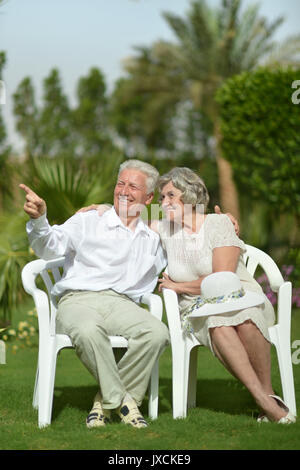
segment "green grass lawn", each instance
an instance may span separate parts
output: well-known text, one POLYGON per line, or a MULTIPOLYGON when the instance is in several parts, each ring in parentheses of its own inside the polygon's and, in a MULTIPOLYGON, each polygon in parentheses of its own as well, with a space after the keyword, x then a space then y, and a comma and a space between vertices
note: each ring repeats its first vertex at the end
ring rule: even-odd
MULTIPOLYGON (((0 365, 0 450, 148 450, 237 450, 283 450, 300 449, 300 421, 290 426, 267 423, 257 424, 256 419, 258 410, 251 396, 241 384, 231 377, 206 348, 200 348, 198 366, 197 408, 189 410, 187 419, 181 420, 172 420, 171 356, 170 347, 166 350, 160 361, 160 388, 159 417, 145 429, 137 430, 120 424, 117 418, 114 422, 102 429, 88 430, 85 425, 85 418, 90 409, 97 387, 94 380, 81 364, 73 350, 63 350, 58 359, 56 377, 52 424, 48 428, 39 429, 37 423, 37 411, 32 408, 32 398, 37 358, 37 346, 22 348, 13 353, 13 342, 7 345, 7 365, 0 365)), ((292 340, 300 339, 300 310, 293 312, 292 329, 292 340)), ((277 393, 281 394, 280 380, 278 371, 275 351, 273 351, 273 384, 277 393)), ((300 402, 300 365, 294 365, 294 375, 298 406, 300 402)), ((25 303, 15 315, 16 320, 23 319, 31 304, 25 303)), ((142 406, 142 413, 147 417, 147 397, 142 406)))

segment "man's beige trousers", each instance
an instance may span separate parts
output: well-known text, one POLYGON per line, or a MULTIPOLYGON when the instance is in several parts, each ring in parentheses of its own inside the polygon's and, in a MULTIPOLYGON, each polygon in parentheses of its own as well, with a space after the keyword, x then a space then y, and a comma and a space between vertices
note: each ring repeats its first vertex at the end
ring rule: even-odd
POLYGON ((154 364, 163 350, 169 344, 169 333, 167 327, 146 310, 140 307, 125 295, 119 294, 110 289, 98 292, 86 291, 69 291, 60 299, 57 314, 57 332, 69 335, 80 359, 94 377, 99 385, 103 401, 103 408, 112 409, 119 407, 127 391, 133 397, 139 407, 146 392, 154 364), (128 349, 117 365, 108 335, 122 335, 128 340, 128 349))

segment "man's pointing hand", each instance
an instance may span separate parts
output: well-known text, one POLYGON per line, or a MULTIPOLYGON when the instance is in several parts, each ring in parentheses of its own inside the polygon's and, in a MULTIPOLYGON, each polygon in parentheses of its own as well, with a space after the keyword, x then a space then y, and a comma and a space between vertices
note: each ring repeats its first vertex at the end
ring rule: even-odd
POLYGON ((24 210, 30 217, 34 219, 38 218, 44 214, 46 213, 46 209, 47 209, 45 201, 42 199, 33 191, 27 186, 24 184, 20 184, 19 187, 26 192, 26 201, 24 205, 24 210))

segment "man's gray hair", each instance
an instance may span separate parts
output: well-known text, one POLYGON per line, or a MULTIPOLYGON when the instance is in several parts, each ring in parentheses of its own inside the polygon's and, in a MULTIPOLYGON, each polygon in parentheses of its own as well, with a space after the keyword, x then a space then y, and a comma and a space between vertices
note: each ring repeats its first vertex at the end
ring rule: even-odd
POLYGON ((193 206, 200 205, 204 205, 204 210, 206 210, 209 202, 209 196, 208 191, 202 179, 194 172, 188 168, 182 167, 175 167, 167 173, 163 175, 159 178, 158 185, 158 189, 160 193, 164 186, 170 182, 178 189, 182 192, 181 201, 185 204, 192 204, 193 206))
POLYGON ((138 160, 133 159, 129 159, 124 162, 120 165, 118 176, 119 176, 121 172, 125 169, 132 169, 137 170, 143 173, 147 176, 146 184, 147 188, 147 194, 154 192, 159 178, 159 173, 156 168, 149 164, 149 163, 138 160))

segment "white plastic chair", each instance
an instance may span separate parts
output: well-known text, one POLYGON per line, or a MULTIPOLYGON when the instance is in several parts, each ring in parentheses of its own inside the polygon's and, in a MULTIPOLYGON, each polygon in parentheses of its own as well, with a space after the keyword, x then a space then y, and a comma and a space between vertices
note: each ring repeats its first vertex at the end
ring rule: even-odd
MULTIPOLYGON (((270 340, 276 348, 279 366, 283 396, 285 402, 292 413, 296 415, 296 408, 294 384, 291 354, 290 334, 291 330, 291 304, 292 284, 284 280, 277 266, 271 257, 262 251, 250 245, 246 245, 247 250, 243 257, 250 275, 254 275, 256 269, 259 264, 267 275, 271 288, 278 295, 277 310, 277 323, 269 328, 270 340)), ((181 326, 177 295, 173 290, 163 288, 163 295, 171 338, 172 360, 172 384, 173 406, 173 418, 186 418, 188 408, 196 407, 197 363, 198 346, 202 344, 192 335, 184 335, 181 326)))
MULTIPOLYGON (((40 259, 32 261, 25 266, 22 271, 22 280, 25 291, 33 297, 38 316, 39 332, 39 343, 38 364, 35 383, 33 399, 33 407, 38 409, 38 423, 40 428, 49 425, 51 421, 55 376, 57 356, 61 349, 73 347, 71 340, 66 334, 56 334, 55 327, 56 307, 57 309, 56 300, 51 295, 51 290, 53 286, 61 277, 61 270, 64 264, 64 258, 60 258, 55 260, 47 261, 40 259), (47 289, 48 294, 36 286, 36 278, 40 275, 43 280, 47 289)), ((158 413, 158 382, 159 378, 158 359, 153 368, 149 388, 149 417, 156 420, 158 413)), ((152 294, 147 294, 142 297, 141 302, 147 305, 151 313, 161 321, 162 316, 162 302, 159 296, 152 294)), ((110 336, 110 341, 113 348, 127 348, 128 344, 127 340, 121 336, 110 336)))

